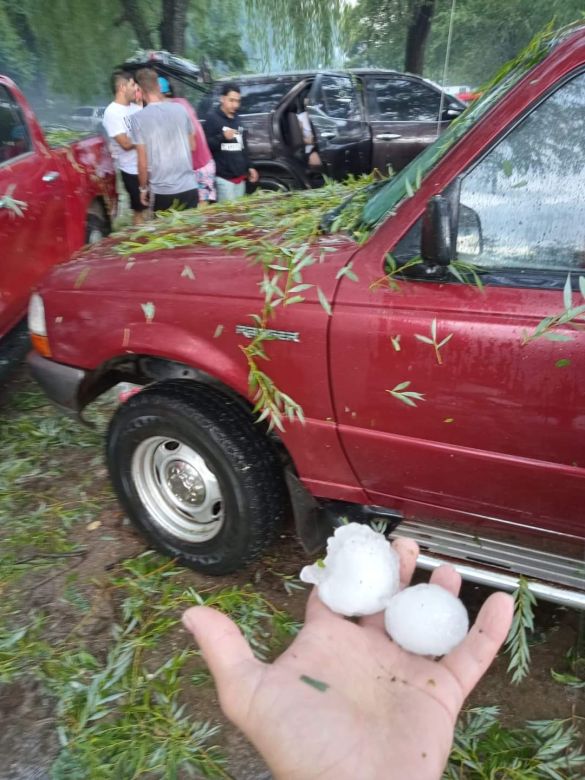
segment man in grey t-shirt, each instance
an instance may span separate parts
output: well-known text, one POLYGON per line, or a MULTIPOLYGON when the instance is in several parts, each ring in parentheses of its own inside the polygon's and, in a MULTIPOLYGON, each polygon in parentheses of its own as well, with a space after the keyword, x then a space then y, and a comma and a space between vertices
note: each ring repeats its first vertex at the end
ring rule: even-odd
POLYGON ((141 201, 147 206, 151 192, 154 196, 154 211, 165 210, 177 203, 189 208, 197 206, 198 198, 197 184, 192 164, 192 151, 195 147, 194 129, 187 113, 180 104, 166 101, 161 93, 156 72, 148 67, 137 71, 135 78, 140 87, 148 105, 130 118, 131 135, 136 147, 138 158, 138 173, 141 201))

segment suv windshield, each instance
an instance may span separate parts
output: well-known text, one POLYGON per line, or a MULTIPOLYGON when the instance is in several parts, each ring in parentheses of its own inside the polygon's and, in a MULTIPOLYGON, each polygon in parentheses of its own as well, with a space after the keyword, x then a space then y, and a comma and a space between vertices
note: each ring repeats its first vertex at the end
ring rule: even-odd
POLYGON ((481 117, 485 114, 549 53, 551 49, 575 30, 575 24, 554 33, 549 30, 531 42, 515 61, 504 67, 482 97, 465 110, 463 114, 452 122, 445 132, 412 161, 398 174, 378 189, 372 197, 368 199, 363 208, 358 226, 362 230, 371 231, 405 198, 411 196, 418 189, 423 178, 445 155, 458 140, 474 126, 481 117))

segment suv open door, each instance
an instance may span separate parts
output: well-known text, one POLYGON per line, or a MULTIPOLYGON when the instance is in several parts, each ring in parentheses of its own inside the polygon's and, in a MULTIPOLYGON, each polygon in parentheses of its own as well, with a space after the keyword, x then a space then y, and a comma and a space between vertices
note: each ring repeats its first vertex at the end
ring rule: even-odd
POLYGON ((369 128, 365 120, 364 109, 357 87, 357 82, 348 73, 317 73, 310 90, 307 109, 316 137, 316 144, 322 161, 325 174, 335 179, 342 180, 349 174, 359 174, 371 171, 371 145, 369 128))

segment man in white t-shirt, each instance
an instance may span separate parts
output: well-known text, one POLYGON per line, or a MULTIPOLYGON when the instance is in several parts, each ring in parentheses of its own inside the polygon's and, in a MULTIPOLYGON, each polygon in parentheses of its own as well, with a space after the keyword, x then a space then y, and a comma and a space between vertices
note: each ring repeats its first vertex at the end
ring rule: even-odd
POLYGON ((125 188, 128 193, 133 214, 133 221, 136 226, 144 222, 144 212, 146 208, 141 201, 139 187, 137 154, 135 146, 130 136, 129 118, 141 108, 134 103, 137 86, 131 73, 124 71, 115 71, 112 77, 112 86, 115 96, 114 101, 109 104, 104 113, 103 122, 104 127, 110 141, 110 150, 115 164, 121 175, 125 188))

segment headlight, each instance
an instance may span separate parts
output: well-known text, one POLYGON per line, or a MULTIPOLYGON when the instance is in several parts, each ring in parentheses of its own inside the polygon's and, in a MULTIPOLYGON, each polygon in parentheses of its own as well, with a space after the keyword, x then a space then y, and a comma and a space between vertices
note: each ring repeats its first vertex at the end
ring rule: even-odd
POLYGON ((38 293, 32 294, 29 302, 28 317, 28 325, 29 331, 33 334, 44 336, 47 336, 46 326, 44 304, 42 298, 38 293))
POLYGON ((29 302, 28 319, 28 326, 30 333, 33 348, 40 354, 45 357, 51 357, 51 351, 47 337, 46 320, 43 299, 38 293, 32 294, 29 302))

